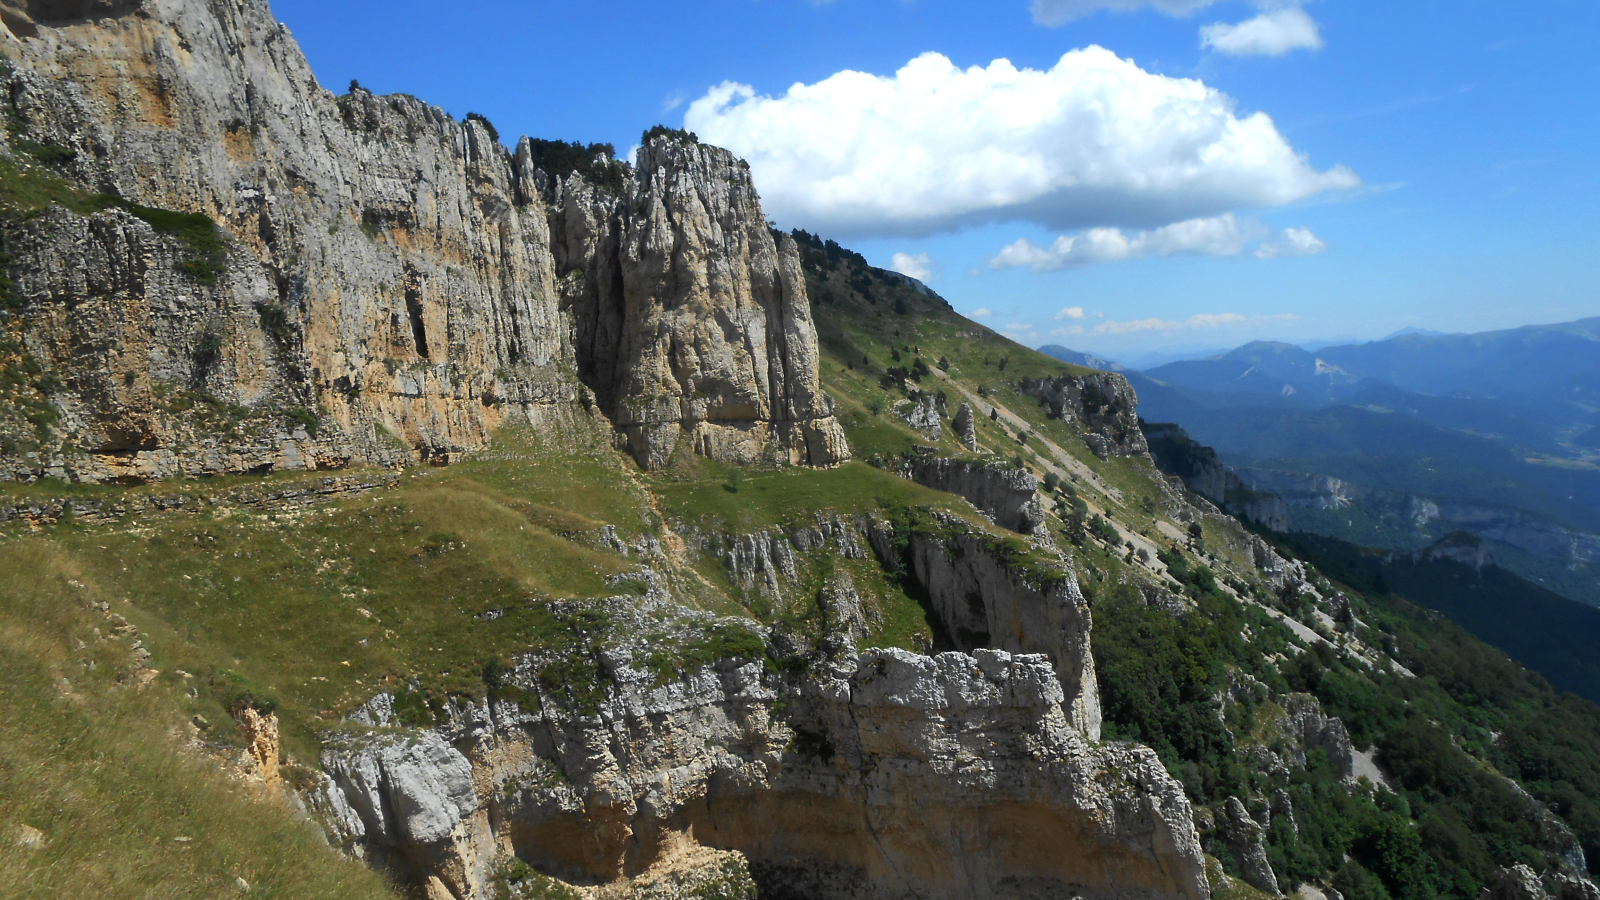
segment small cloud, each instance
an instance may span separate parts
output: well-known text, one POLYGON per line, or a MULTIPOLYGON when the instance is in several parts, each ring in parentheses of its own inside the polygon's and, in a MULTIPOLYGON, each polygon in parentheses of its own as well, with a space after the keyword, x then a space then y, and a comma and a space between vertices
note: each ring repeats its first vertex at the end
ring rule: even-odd
POLYGON ((928 282, 936 279, 936 267, 928 253, 922 253, 913 255, 897 252, 892 255, 890 268, 899 273, 923 282, 928 282))
POLYGON ((1231 213, 1216 217, 1179 222, 1149 231, 1128 232, 1115 228, 1095 228, 1081 234, 1060 236, 1048 247, 1039 247, 1022 238, 1005 247, 988 261, 992 270, 1025 266, 1043 272, 1094 264, 1145 258, 1185 255, 1232 256, 1243 252, 1248 242, 1264 229, 1256 223, 1239 221, 1231 213))
POLYGON ((1324 45, 1317 23, 1297 4, 1264 11, 1255 17, 1236 24, 1219 23, 1203 27, 1200 32, 1202 47, 1233 56, 1281 56, 1296 50, 1320 50, 1324 45))
POLYGON ((1054 317, 1057 322, 1066 319, 1080 320, 1084 318, 1085 314, 1084 310, 1080 307, 1070 307, 1060 310, 1054 317))
POLYGON ((687 102, 687 96, 681 91, 674 91, 663 99, 661 110, 664 113, 672 111, 687 102))
POLYGON ((1032 0, 1031 9, 1034 22, 1044 27, 1057 27, 1101 11, 1125 13, 1146 9, 1153 9, 1170 16, 1187 16, 1211 4, 1216 0, 1032 0))
POLYGON ((1106 321, 1095 327, 1093 333, 1099 335, 1124 336, 1146 333, 1165 333, 1249 327, 1293 321, 1298 317, 1289 313, 1258 316, 1247 316, 1236 313, 1196 314, 1182 320, 1173 320, 1154 318, 1126 321, 1106 321))
POLYGON ((993 315, 992 309, 981 307, 972 311, 967 314, 969 318, 977 319, 989 317, 993 315))
MULTIPOLYGON (((1080 234, 1059 236, 1049 247, 1038 246, 1025 239, 1016 240, 989 259, 990 269, 1027 267, 1041 273, 1095 264, 1176 256, 1232 257, 1242 255, 1254 245, 1257 258, 1310 255, 1324 251, 1327 246, 1307 228, 1288 228, 1275 240, 1269 240, 1269 232, 1261 223, 1227 214, 1217 217, 1189 220, 1149 231, 1129 232, 1113 228, 1096 228, 1080 234)), ((1087 314, 1079 307, 1070 307, 1056 314, 1056 320, 1084 318, 1087 314)))
POLYGON ((1306 228, 1286 228, 1280 240, 1262 243, 1256 251, 1256 257, 1263 259, 1317 255, 1327 250, 1327 244, 1306 228))
POLYGON ((1032 323, 1022 322, 1013 322, 1005 326, 1001 331, 1003 335, 1019 342, 1037 340, 1037 335, 1035 327, 1032 323))
POLYGON ((1080 335, 1084 333, 1084 328, 1079 325, 1075 325, 1065 328, 1059 328, 1052 330, 1049 334, 1054 337, 1068 337, 1080 335))

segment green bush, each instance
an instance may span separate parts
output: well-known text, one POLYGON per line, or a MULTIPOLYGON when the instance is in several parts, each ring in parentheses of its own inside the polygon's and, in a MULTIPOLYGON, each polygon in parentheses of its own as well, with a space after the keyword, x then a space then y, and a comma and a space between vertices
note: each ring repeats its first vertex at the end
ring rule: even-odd
POLYGON ((682 129, 677 129, 658 124, 643 132, 641 139, 641 145, 649 145, 654 138, 662 137, 687 145, 697 145, 699 141, 696 134, 682 129))
POLYGON ((465 118, 465 122, 477 122, 488 132, 490 136, 496 143, 500 143, 501 139, 498 131, 488 118, 476 112, 469 112, 465 118))
POLYGON ((631 167, 625 162, 616 159, 615 146, 609 143, 594 143, 586 144, 553 140, 529 139, 532 164, 537 168, 552 176, 567 176, 575 172, 590 183, 614 196, 620 196, 625 190, 631 167))

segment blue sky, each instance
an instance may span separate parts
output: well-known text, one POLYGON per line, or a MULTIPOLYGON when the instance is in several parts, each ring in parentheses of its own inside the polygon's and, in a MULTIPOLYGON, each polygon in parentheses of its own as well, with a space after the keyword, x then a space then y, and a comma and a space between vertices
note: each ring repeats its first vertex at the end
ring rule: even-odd
POLYGON ((1535 2, 1320 0, 1002 0, 980 4, 934 0, 744 0, 559 3, 276 0, 274 11, 294 32, 323 84, 340 92, 352 77, 378 92, 410 92, 459 116, 474 110, 494 120, 501 134, 611 142, 625 153, 650 124, 689 125, 749 157, 772 218, 837 238, 879 265, 920 272, 957 307, 1029 344, 1058 343, 1132 360, 1266 339, 1374 338, 1406 326, 1467 332, 1600 315, 1600 104, 1594 87, 1600 79, 1600 5, 1574 0, 1535 2))

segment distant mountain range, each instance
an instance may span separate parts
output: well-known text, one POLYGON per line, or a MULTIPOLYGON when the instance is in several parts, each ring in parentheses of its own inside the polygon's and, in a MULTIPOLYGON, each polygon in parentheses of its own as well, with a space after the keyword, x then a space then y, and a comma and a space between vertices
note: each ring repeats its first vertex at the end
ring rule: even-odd
POLYGON ((1249 486, 1286 495, 1294 528, 1372 546, 1413 551, 1461 528, 1488 538, 1503 566, 1568 597, 1600 606, 1600 317, 1572 322, 1474 334, 1442 334, 1409 329, 1383 340, 1307 349, 1286 343, 1257 341, 1224 353, 1167 363, 1138 373, 1094 356, 1051 345, 1041 351, 1076 364, 1124 373, 1139 393, 1141 414, 1147 421, 1179 423, 1196 441, 1213 447, 1249 486))

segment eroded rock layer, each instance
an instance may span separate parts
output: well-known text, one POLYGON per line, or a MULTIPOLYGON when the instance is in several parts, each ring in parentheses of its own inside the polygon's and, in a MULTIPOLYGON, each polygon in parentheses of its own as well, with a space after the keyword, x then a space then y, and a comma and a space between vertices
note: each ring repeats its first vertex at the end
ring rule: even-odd
MULTIPOLYGON (((316 804, 342 823, 344 841, 411 873, 438 899, 477 897, 501 848, 575 883, 602 883, 647 870, 676 835, 746 855, 761 887, 773 896, 818 898, 1169 897, 1203 900, 1209 895, 1187 798, 1149 749, 1087 742, 1070 723, 1057 677, 1047 658, 988 650, 926 657, 892 649, 856 654, 847 648, 796 681, 763 674, 761 664, 719 663, 663 687, 624 660, 615 668, 620 692, 589 716, 564 711, 547 696, 533 714, 508 703, 455 707, 449 725, 422 733, 376 733, 327 752, 325 766, 332 776, 316 804)), ((371 705, 373 724, 389 724, 386 696, 371 705)))

